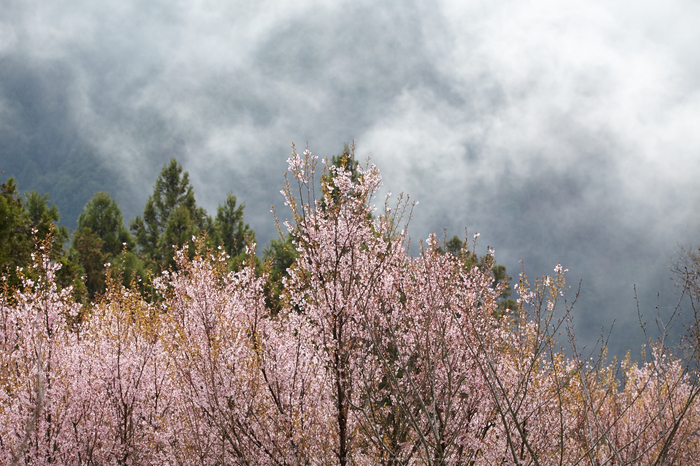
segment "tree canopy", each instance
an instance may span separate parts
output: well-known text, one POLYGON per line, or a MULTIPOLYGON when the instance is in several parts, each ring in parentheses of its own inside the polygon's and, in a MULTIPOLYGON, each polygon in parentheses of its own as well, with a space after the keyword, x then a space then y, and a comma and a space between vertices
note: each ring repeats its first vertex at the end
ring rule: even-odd
POLYGON ((70 236, 65 226, 58 226, 60 215, 57 206, 49 204, 49 195, 30 191, 21 196, 14 180, 11 176, 0 188, 0 266, 11 284, 18 284, 17 268, 26 268, 31 262, 31 257, 39 243, 49 248, 49 253, 52 260, 63 263, 65 267, 59 275, 61 284, 66 285, 71 284, 75 277, 75 267, 64 254, 64 246, 70 236))
MULTIPOLYGON (((86 308, 56 282, 61 265, 51 257, 50 236, 36 247, 11 294, 7 283, 0 294, 0 464, 384 464, 388 465, 505 464, 696 464, 700 456, 698 425, 700 419, 699 346, 688 346, 686 358, 678 357, 666 343, 666 334, 648 341, 642 362, 606 360, 604 346, 597 358, 578 350, 571 326, 570 304, 565 300, 567 270, 559 264, 529 285, 525 272, 519 277, 516 305, 500 310, 499 300, 505 287, 491 250, 482 258, 453 238, 442 249, 435 233, 422 241, 419 255, 409 255, 407 229, 399 214, 406 204, 383 216, 369 216, 381 179, 375 165, 359 165, 355 182, 348 170, 335 170, 323 195, 324 205, 313 197, 300 201, 316 182, 314 154, 291 153, 288 172, 299 182, 295 191, 287 183, 283 193, 292 213, 285 236, 267 247, 268 267, 261 270, 252 256, 231 271, 228 254, 202 235, 173 254, 174 265, 154 278, 149 292, 127 287, 112 274, 104 274, 104 290, 86 308), (275 304, 267 300, 266 274, 285 272, 275 304), (569 334, 570 352, 562 350, 556 338, 564 331, 569 334)), ((15 188, 8 182, 0 209, 35 223, 55 217, 44 196, 33 196, 35 208, 20 210, 15 188)), ((84 224, 74 247, 105 255, 103 237, 84 224)), ((168 219, 191 213, 190 206, 175 204, 168 219)), ((682 277, 694 281, 696 256, 691 256, 689 272, 682 277)), ((0 227, 1 235, 18 223, 9 217, 0 227)), ((661 328, 669 328, 674 322, 659 322, 661 328)))
POLYGON ((182 166, 173 158, 164 166, 155 183, 153 193, 147 200, 143 213, 143 217, 138 216, 131 222, 130 226, 143 255, 155 262, 157 268, 163 269, 173 264, 173 246, 181 247, 191 241, 192 236, 197 236, 210 227, 212 223, 205 210, 197 206, 194 194, 194 190, 190 183, 188 172, 183 172, 182 166))
POLYGON ((116 256, 124 249, 131 251, 135 250, 136 244, 131 235, 124 225, 124 221, 122 213, 115 199, 112 199, 108 193, 102 192, 97 192, 88 202, 79 216, 77 230, 81 230, 88 228, 98 236, 104 243, 101 249, 106 254, 112 256, 116 256))
POLYGON ((48 239, 52 259, 63 264, 59 272, 59 286, 72 285, 75 298, 88 303, 106 290, 106 275, 109 267, 109 274, 127 287, 135 285, 144 293, 149 288, 152 277, 174 266, 175 249, 193 246, 193 238, 207 234, 208 245, 221 246, 230 257, 228 263, 234 269, 247 259, 246 248, 247 242, 255 242, 255 234, 244 220, 244 204, 238 204, 236 196, 230 191, 223 204, 218 207, 215 219, 211 218, 203 208, 197 205, 189 175, 174 158, 163 167, 155 182, 152 195, 148 198, 142 216, 138 216, 129 223, 133 234, 125 227, 123 215, 115 199, 105 192, 96 192, 84 207, 78 218, 76 229, 70 235, 66 226, 59 226, 60 215, 57 206, 49 204, 49 195, 30 192, 21 196, 13 177, 2 184, 0 199, 0 266, 6 273, 12 286, 19 284, 16 268, 28 266, 39 243, 48 239))

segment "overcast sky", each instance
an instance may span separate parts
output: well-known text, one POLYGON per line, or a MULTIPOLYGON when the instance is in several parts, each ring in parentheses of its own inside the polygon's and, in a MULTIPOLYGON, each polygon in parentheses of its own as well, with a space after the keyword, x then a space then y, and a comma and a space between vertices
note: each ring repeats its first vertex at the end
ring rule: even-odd
MULTIPOLYGON (((174 155, 190 173, 198 201, 212 213, 230 189, 246 204, 246 217, 263 245, 275 235, 269 205, 283 206, 279 192, 291 141, 323 157, 340 152, 343 142, 356 140, 358 159, 370 157, 383 173, 385 189, 420 201, 409 231, 415 239, 446 228, 449 235, 480 231, 481 247, 494 246, 497 260, 516 276, 522 259, 530 276, 551 273, 558 261, 568 268, 572 286, 582 279, 582 294, 575 312, 580 337, 587 342, 617 319, 611 347, 619 353, 631 334, 639 336, 632 285, 637 284, 644 312, 651 313, 659 291, 663 307, 674 300, 668 267, 677 246, 699 243, 700 157, 700 4, 696 1, 433 1, 330 1, 0 0, 0 66, 6 75, 40 82, 43 91, 62 98, 61 129, 89 142, 97 154, 128 175, 130 196, 117 197, 128 219, 139 213, 165 160, 174 155)), ((12 94, 0 93, 0 124, 21 132, 12 94)))

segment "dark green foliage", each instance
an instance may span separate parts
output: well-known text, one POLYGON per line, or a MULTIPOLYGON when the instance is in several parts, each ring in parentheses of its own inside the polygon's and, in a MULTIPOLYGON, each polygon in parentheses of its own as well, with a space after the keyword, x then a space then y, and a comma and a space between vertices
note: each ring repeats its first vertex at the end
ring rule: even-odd
POLYGON ((27 239, 31 236, 31 231, 25 210, 13 177, 6 182, 2 184, 0 196, 0 266, 14 277, 14 268, 28 263, 33 247, 27 239))
MULTIPOLYGON (((447 252, 455 256, 461 256, 463 252, 464 243, 458 236, 454 236, 454 237, 446 241, 445 245, 447 252)), ((466 250, 467 254, 470 251, 466 250)))
POLYGON ((112 277, 117 280, 121 279, 122 285, 128 288, 135 287, 145 296, 150 296, 152 290, 150 289, 151 281, 151 274, 144 262, 134 252, 125 250, 120 254, 112 259, 112 277))
MULTIPOLYGON (((342 168, 350 172, 350 178, 353 184, 357 183, 360 175, 358 171, 359 163, 354 157, 354 143, 352 147, 345 143, 341 154, 332 156, 329 167, 329 171, 321 177, 321 186, 324 197, 328 195, 334 200, 335 206, 340 204, 339 200, 340 193, 338 190, 334 190, 329 193, 328 187, 332 185, 333 180, 336 176, 330 167, 335 167, 342 168)), ((327 208, 325 198, 321 203, 323 211, 327 208)))
POLYGON ((65 243, 69 237, 68 229, 64 226, 59 227, 58 223, 61 217, 57 206, 48 204, 49 198, 49 194, 41 195, 33 190, 25 194, 27 214, 30 226, 35 229, 38 238, 46 238, 50 235, 53 239, 52 258, 57 259, 63 252, 63 248, 65 243))
POLYGON ((173 158, 163 168, 155 182, 153 194, 149 198, 144 209, 143 217, 137 216, 130 224, 131 229, 134 234, 141 253, 156 271, 172 266, 174 257, 173 246, 181 247, 191 241, 192 236, 197 236, 212 226, 212 221, 203 208, 197 207, 193 188, 190 184, 188 172, 183 172, 182 166, 173 158))
POLYGON ((283 278, 288 276, 287 270, 292 267, 298 256, 298 253, 293 243, 291 235, 287 234, 285 237, 272 240, 263 252, 263 256, 268 274, 268 279, 265 286, 265 292, 269 308, 275 313, 281 309, 280 296, 283 290, 283 278))
MULTIPOLYGON (((79 264, 88 296, 92 300, 99 293, 105 290, 106 263, 113 263, 124 254, 130 253, 134 259, 138 260, 132 251, 136 250, 136 244, 131 235, 124 225, 123 216, 117 202, 104 192, 97 192, 86 204, 78 219, 78 227, 73 233, 73 241, 71 249, 71 257, 79 264)), ((130 272, 129 279, 124 284, 128 287, 134 275, 130 272)), ((134 269, 143 270, 143 265, 132 265, 134 269)), ((112 273, 117 274, 122 271, 116 268, 112 268, 112 273)))
POLYGON ((173 261, 174 253, 172 246, 180 248, 184 245, 192 243, 192 238, 198 236, 201 232, 197 227, 189 209, 186 205, 178 205, 172 212, 166 224, 162 237, 160 241, 166 263, 170 265, 173 261))
POLYGON ((263 253, 264 259, 269 263, 271 275, 279 276, 287 274, 287 269, 291 267, 298 257, 298 253, 293 243, 292 236, 288 234, 281 238, 271 240, 270 244, 265 249, 263 253))
POLYGON ((354 142, 351 147, 348 143, 344 143, 343 151, 340 154, 332 156, 331 161, 331 165, 336 167, 343 168, 351 173, 351 181, 355 184, 358 180, 359 175, 358 171, 359 163, 354 157, 354 142))
POLYGON ((511 284, 510 286, 511 277, 507 275, 506 269, 505 265, 496 264, 492 268, 492 274, 494 278, 494 287, 503 282, 505 286, 500 296, 499 305, 499 311, 502 313, 509 309, 513 310, 517 308, 517 302, 510 298, 512 291, 511 284))
POLYGON ((488 254, 480 258, 466 247, 466 242, 461 240, 458 236, 454 236, 450 239, 445 241, 445 248, 446 252, 458 258, 462 261, 469 267, 473 266, 482 267, 489 266, 493 277, 493 286, 494 288, 503 282, 505 285, 500 296, 499 307, 499 312, 504 312, 508 309, 516 309, 517 304, 514 300, 509 298, 512 292, 510 284, 511 277, 507 275, 506 266, 494 263, 493 256, 488 254))
POLYGON ((245 253, 247 243, 255 242, 255 234, 243 220, 245 205, 236 206, 237 202, 236 196, 229 192, 224 205, 219 205, 214 223, 215 235, 213 235, 216 242, 221 244, 228 255, 233 258, 245 253))
MULTIPOLYGON (((130 226, 139 247, 139 256, 143 262, 143 266, 154 275, 174 265, 175 250, 187 246, 192 256, 195 249, 193 238, 206 235, 209 247, 222 246, 230 257, 229 266, 233 271, 250 258, 245 252, 247 243, 255 242, 255 234, 243 220, 244 205, 237 205, 237 199, 232 193, 228 194, 225 203, 218 207, 216 218, 212 219, 203 208, 197 206, 193 189, 189 181, 189 175, 175 159, 171 159, 163 168, 155 183, 153 194, 147 201, 142 217, 138 216, 131 222, 130 226)), ((131 272, 124 271, 124 281, 131 272)), ((139 268, 134 262, 135 270, 139 268)))
POLYGON ((75 231, 72 248, 78 262, 82 268, 84 276, 83 280, 90 298, 92 300, 97 292, 104 290, 105 280, 105 262, 107 262, 109 257, 104 251, 104 247, 105 243, 96 232, 92 231, 91 227, 84 227, 75 231))
POLYGON ((108 257, 114 257, 121 253, 122 249, 125 248, 130 251, 135 250, 135 242, 129 232, 124 225, 123 215, 116 201, 110 197, 110 195, 104 192, 97 192, 88 202, 85 206, 83 211, 78 218, 78 231, 88 228, 98 236, 104 243, 101 249, 108 257))
POLYGON ((67 228, 57 226, 61 216, 57 207, 49 204, 49 194, 41 195, 33 191, 26 193, 24 198, 20 197, 14 178, 10 178, 0 187, 0 267, 11 289, 19 283, 17 268, 23 268, 25 274, 31 274, 29 267, 32 263, 32 255, 37 247, 48 248, 51 259, 63 265, 57 276, 57 284, 62 287, 73 285, 78 289, 78 266, 65 254, 64 246, 69 237, 67 228))

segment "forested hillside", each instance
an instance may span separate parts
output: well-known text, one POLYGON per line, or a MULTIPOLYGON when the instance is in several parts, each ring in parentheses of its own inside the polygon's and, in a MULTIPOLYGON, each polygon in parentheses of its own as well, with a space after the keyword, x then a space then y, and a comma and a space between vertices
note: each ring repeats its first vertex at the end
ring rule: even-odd
POLYGON ((113 195, 121 194, 125 181, 116 167, 110 166, 85 139, 71 119, 70 89, 72 77, 68 71, 55 67, 50 70, 32 70, 20 61, 6 60, 0 68, 0 75, 2 99, 10 105, 6 111, 13 115, 0 125, 0 158, 3 181, 12 176, 21 191, 35 191, 42 194, 49 193, 52 203, 61 206, 62 224, 74 230, 77 218, 86 202, 98 191, 105 191, 113 195))

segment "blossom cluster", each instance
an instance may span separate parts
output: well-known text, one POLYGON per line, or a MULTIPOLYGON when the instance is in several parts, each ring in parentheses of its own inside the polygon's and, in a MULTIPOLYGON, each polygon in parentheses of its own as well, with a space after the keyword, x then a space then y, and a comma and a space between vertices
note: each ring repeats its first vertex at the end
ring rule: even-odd
MULTIPOLYGON (((55 282, 56 266, 38 251, 36 261, 38 273, 0 301, 0 463, 9 464, 663 464, 690 464, 700 459, 698 386, 685 366, 656 346, 645 363, 593 364, 556 349, 554 311, 565 290, 565 269, 557 264, 554 275, 538 279, 531 288, 523 272, 518 283, 519 303, 516 309, 499 310, 500 284, 495 286, 488 264, 474 265, 441 250, 438 239, 432 234, 416 257, 408 253, 406 229, 399 221, 408 206, 402 204, 379 217, 371 203, 382 179, 372 165, 356 169, 331 168, 322 202, 294 196, 288 185, 283 192, 294 216, 287 224, 299 254, 286 279, 279 312, 268 309, 264 290, 267 277, 250 264, 235 272, 228 271, 223 251, 211 251, 198 239, 193 256, 181 250, 176 256, 177 266, 153 281, 157 299, 150 301, 109 278, 107 294, 85 310, 73 302, 69 290, 58 291, 55 282)), ((315 160, 308 150, 302 157, 294 152, 288 162, 301 191, 314 182, 315 160)))

